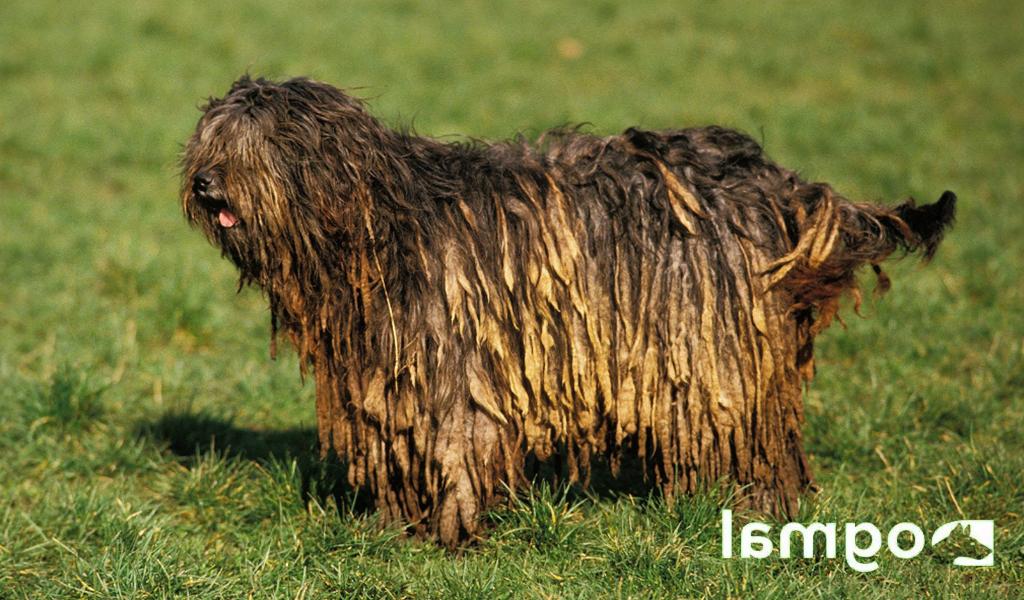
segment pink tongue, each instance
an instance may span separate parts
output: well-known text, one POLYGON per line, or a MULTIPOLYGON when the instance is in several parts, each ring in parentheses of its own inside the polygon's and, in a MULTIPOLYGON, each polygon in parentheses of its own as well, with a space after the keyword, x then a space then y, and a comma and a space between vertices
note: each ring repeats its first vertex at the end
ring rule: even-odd
POLYGON ((225 228, 230 228, 237 224, 238 220, 236 216, 232 212, 227 209, 221 209, 218 213, 218 220, 220 225, 225 228))

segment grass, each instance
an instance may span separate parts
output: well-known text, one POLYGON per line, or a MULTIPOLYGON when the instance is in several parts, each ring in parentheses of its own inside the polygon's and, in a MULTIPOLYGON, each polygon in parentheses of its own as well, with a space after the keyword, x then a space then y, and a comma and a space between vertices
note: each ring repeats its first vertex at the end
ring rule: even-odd
POLYGON ((740 2, 419 3, 407 1, 209 3, 99 0, 90 3, 6 2, 0 10, 0 495, 0 597, 399 598, 905 597, 1014 597, 1024 585, 1024 241, 1024 104, 1024 4, 982 0, 923 5, 865 0, 850 3, 740 2), (859 575, 839 560, 723 560, 720 553, 719 499, 702 495, 669 508, 655 496, 591 495, 543 487, 497 514, 490 538, 456 557, 382 527, 336 484, 335 467, 316 462, 311 383, 301 384, 293 356, 267 360, 267 309, 256 292, 234 293, 234 272, 182 219, 176 202, 176 156, 199 114, 194 107, 246 70, 273 76, 308 74, 359 90, 390 123, 412 123, 424 134, 502 137, 582 120, 599 132, 717 122, 755 133, 775 158, 860 199, 934 198, 949 187, 963 198, 958 224, 932 265, 895 264, 892 292, 820 338, 817 377, 806 397, 806 441, 822 492, 805 504, 801 520, 872 521, 886 530, 898 521, 918 522, 927 532, 961 516, 996 520, 996 566, 986 569, 952 568, 949 550, 902 561, 882 552, 879 571, 859 575))

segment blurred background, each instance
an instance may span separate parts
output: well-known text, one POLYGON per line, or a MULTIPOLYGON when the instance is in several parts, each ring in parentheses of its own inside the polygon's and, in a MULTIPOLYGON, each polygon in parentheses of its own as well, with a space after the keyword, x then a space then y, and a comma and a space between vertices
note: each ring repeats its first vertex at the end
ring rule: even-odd
POLYGON ((84 596, 314 597, 325 593, 373 597, 628 597, 773 595, 802 592, 919 597, 923 594, 1010 595, 1024 582, 1024 397, 1024 102, 1024 3, 985 0, 938 3, 854 2, 423 2, 403 1, 67 2, 5 0, 0 12, 0 412, 0 598, 84 596), (961 196, 958 224, 927 269, 910 260, 892 266, 893 290, 820 338, 817 377, 807 395, 806 441, 823 492, 807 503, 805 520, 919 522, 927 529, 957 518, 996 518, 997 567, 987 570, 953 569, 939 550, 911 562, 885 558, 878 574, 856 576, 839 561, 721 561, 716 501, 705 497, 667 507, 655 497, 578 498, 544 489, 497 517, 493 536, 458 558, 400 537, 349 506, 349 496, 334 487, 331 467, 316 463, 312 383, 302 383, 292 354, 268 361, 268 309, 256 291, 236 292, 236 272, 183 221, 178 202, 177 159, 207 97, 222 95, 243 72, 270 77, 313 76, 362 96, 383 121, 447 139, 535 136, 547 128, 576 122, 599 134, 715 123, 739 128, 759 139, 773 158, 856 199, 892 202, 910 196, 931 202, 948 188, 961 196))

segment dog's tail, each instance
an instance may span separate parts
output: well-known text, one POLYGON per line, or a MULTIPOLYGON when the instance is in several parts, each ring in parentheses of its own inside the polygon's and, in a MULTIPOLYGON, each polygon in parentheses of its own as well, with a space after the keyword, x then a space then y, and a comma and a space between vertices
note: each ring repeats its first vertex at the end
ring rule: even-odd
POLYGON ((839 296, 848 291, 852 292, 858 307, 860 299, 854 272, 860 267, 870 263, 878 277, 880 293, 888 290, 889 280, 878 265, 895 252, 920 253, 926 262, 933 257, 941 240, 955 218, 956 194, 947 190, 937 202, 919 207, 911 200, 894 207, 852 203, 834 195, 828 186, 811 184, 801 188, 787 223, 787 230, 795 230, 794 247, 784 255, 771 263, 765 271, 770 287, 782 286, 792 292, 795 309, 816 308, 819 314, 817 329, 827 326, 838 309, 839 296))
MULTIPOLYGON (((912 200, 896 208, 897 215, 896 224, 902 222, 909 231, 909 235, 903 234, 904 245, 910 251, 923 250, 924 260, 930 260, 936 251, 948 228, 952 225, 955 218, 957 195, 951 191, 946 190, 937 202, 919 207, 915 206, 912 200)), ((902 228, 898 227, 900 234, 904 233, 902 228)))

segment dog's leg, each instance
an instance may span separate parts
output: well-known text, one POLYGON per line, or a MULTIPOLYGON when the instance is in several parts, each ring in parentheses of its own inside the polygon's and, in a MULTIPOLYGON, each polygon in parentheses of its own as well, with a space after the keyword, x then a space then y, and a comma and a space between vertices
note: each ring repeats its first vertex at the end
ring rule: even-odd
MULTIPOLYGON (((428 450, 432 467, 428 473, 427 493, 430 515, 430 531, 440 542, 451 548, 478 535, 483 512, 501 495, 506 485, 514 488, 517 482, 508 481, 509 474, 521 473, 521 448, 510 441, 511 424, 499 422, 474 401, 472 392, 466 380, 453 378, 446 381, 454 384, 451 389, 434 391, 441 395, 435 402, 435 416, 436 429, 433 446, 428 450)), ((453 356, 451 362, 464 365, 474 360, 458 360, 453 356)))

